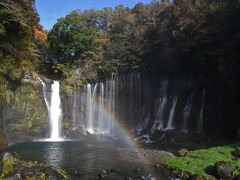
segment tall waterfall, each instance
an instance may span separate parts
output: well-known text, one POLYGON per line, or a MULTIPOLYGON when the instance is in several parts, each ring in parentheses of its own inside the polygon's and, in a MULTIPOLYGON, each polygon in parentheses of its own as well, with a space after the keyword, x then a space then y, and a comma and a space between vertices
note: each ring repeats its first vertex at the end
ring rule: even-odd
POLYGON ((61 140, 61 127, 62 113, 60 95, 60 89, 59 82, 57 81, 53 81, 53 83, 51 86, 51 99, 50 103, 49 100, 47 96, 47 88, 45 83, 39 78, 38 78, 42 84, 43 90, 44 101, 45 101, 47 107, 49 120, 50 122, 50 141, 57 141, 61 140))
POLYGON ((50 119, 51 131, 50 140, 55 141, 57 141, 61 139, 61 120, 62 115, 60 95, 60 88, 59 83, 58 81, 54 81, 51 88, 51 98, 50 115, 50 119))
POLYGON ((92 120, 93 112, 93 103, 94 99, 92 99, 92 89, 91 84, 88 84, 87 87, 87 102, 86 106, 87 112, 87 131, 91 133, 92 134, 94 132, 93 127, 93 118, 92 120))

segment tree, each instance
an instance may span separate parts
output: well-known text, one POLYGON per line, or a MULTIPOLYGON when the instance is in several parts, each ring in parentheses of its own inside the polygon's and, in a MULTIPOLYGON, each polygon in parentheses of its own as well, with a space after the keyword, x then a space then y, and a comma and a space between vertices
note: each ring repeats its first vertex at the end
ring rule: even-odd
POLYGON ((26 2, 22 0, 16 1, 4 0, 0 2, 0 36, 1 40, 0 41, 0 52, 6 55, 12 54, 11 55, 18 59, 27 59, 31 54, 34 48, 34 38, 33 34, 34 34, 33 26, 37 24, 39 20, 38 16, 36 12, 33 8, 35 2, 31 0, 26 1, 26 2))
POLYGON ((77 11, 74 11, 68 15, 64 18, 59 19, 50 32, 48 36, 50 52, 53 58, 52 61, 54 63, 61 63, 69 66, 73 65, 77 65, 82 62, 81 56, 86 52, 90 51, 95 52, 98 45, 96 40, 98 36, 95 28, 86 25, 81 17, 77 11))

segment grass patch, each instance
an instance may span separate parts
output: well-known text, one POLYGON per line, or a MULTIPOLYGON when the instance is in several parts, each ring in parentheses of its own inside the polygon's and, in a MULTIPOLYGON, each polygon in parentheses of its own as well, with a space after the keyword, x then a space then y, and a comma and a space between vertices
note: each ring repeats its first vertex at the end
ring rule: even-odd
POLYGON ((216 162, 223 161, 228 162, 234 166, 235 166, 236 170, 233 174, 237 174, 240 173, 240 161, 235 159, 234 160, 233 153, 238 146, 240 146, 240 142, 236 142, 238 143, 233 144, 216 147, 211 148, 192 151, 190 151, 189 155, 184 157, 167 158, 163 160, 163 165, 170 169, 175 170, 179 172, 183 172, 190 175, 196 175, 200 176, 204 178, 209 178, 208 169, 214 166, 216 162))

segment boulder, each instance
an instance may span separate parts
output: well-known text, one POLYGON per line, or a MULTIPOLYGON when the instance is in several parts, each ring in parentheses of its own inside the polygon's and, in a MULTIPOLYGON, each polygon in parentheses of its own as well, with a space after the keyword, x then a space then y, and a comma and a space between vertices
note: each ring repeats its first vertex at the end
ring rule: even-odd
POLYGON ((234 165, 233 167, 230 163, 221 161, 219 163, 218 161, 215 165, 215 168, 217 176, 221 178, 231 178, 233 174, 234 169, 234 165))
POLYGON ((26 167, 28 168, 25 168, 20 171, 21 177, 23 177, 25 179, 34 177, 34 176, 37 172, 35 168, 31 167, 26 167))
POLYGON ((14 161, 14 157, 9 153, 7 152, 3 154, 3 161, 5 161, 9 162, 14 161))

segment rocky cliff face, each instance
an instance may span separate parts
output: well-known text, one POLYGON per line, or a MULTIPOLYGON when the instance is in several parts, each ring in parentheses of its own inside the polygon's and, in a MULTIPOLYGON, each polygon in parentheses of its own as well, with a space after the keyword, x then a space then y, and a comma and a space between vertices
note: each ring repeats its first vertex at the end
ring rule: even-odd
MULTIPOLYGON (((23 79, 22 84, 14 91, 9 91, 9 97, 6 99, 1 108, 1 115, 0 115, 6 135, 6 137, 9 143, 19 142, 23 141, 30 140, 40 137, 45 137, 48 126, 47 110, 46 109, 42 95, 41 87, 39 82, 36 76, 32 76, 29 78, 23 79)), ((2 134, 4 138, 4 131, 2 130, 2 134)))

